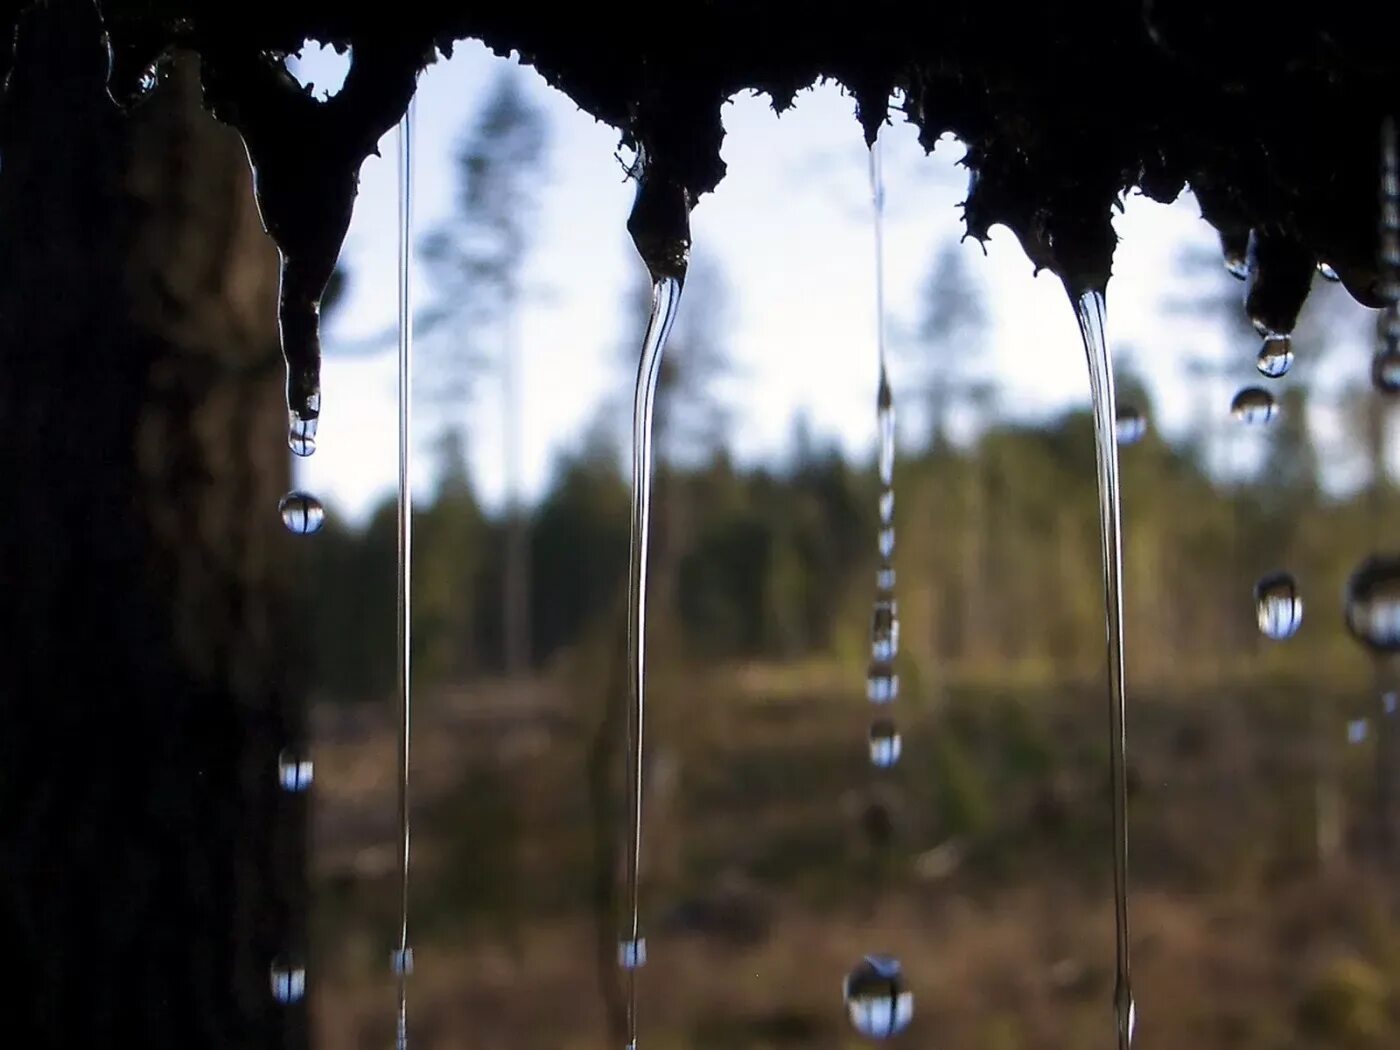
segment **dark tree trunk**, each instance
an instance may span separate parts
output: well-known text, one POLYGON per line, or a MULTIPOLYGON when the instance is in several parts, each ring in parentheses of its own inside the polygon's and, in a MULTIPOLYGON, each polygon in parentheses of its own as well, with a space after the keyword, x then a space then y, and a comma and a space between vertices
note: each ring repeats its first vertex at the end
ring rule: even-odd
POLYGON ((0 937, 13 974, 6 981, 5 1043, 33 1047, 297 1047, 305 1044, 304 1009, 277 1005, 269 988, 269 961, 305 937, 304 803, 276 787, 276 754, 301 734, 299 656, 287 648, 287 567, 293 538, 282 535, 274 507, 289 478, 275 324, 275 256, 258 223, 241 144, 199 108, 196 70, 183 62, 129 119, 104 96, 104 64, 91 3, 56 1, 30 12, 5 108, 0 185, 0 482, 7 497, 0 518, 0 574, 7 624, 0 637, 0 937))

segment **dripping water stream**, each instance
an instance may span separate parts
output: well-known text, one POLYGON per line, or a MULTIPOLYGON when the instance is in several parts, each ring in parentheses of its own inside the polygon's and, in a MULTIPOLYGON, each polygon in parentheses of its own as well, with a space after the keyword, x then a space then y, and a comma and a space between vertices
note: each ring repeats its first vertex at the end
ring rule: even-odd
POLYGON ((1105 296, 1101 290, 1090 290, 1072 298, 1088 362, 1093 410, 1101 532, 1108 663, 1113 872, 1116 964, 1113 1006, 1118 1050, 1129 1050, 1136 1018, 1131 986, 1127 868, 1125 696, 1123 661, 1123 609, 1121 511, 1115 419, 1116 401, 1112 361, 1105 334, 1105 296))
POLYGON ((398 128, 398 196, 399 200, 398 261, 398 382, 397 605, 397 829, 397 868, 399 875, 399 919, 398 942, 392 961, 397 983, 396 1048, 405 1050, 408 1044, 407 1021, 407 980, 412 968, 412 951, 409 945, 408 924, 410 858, 410 775, 412 498, 410 437, 411 431, 412 334, 410 267, 412 218, 412 131, 414 106, 411 102, 398 128))
POLYGON ((625 896, 627 914, 619 948, 619 964, 627 971, 626 1046, 637 1047, 636 970, 646 962, 646 947, 640 931, 640 871, 642 852, 643 739, 646 693, 645 673, 646 597, 652 480, 652 425, 655 396, 666 341, 676 315, 682 284, 678 276, 661 276, 654 281, 650 314, 640 358, 634 394, 632 444, 633 448, 628 609, 628 671, 630 692, 627 725, 627 815, 629 830, 626 853, 625 896))

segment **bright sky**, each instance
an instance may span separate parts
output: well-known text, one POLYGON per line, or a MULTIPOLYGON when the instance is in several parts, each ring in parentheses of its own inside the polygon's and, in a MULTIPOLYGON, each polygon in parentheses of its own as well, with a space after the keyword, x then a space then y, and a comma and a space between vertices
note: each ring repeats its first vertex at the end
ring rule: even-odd
MULTIPOLYGON (((795 414, 805 413, 817 434, 833 437, 853 456, 873 454, 875 379, 873 247, 865 148, 850 100, 832 86, 809 91, 780 119, 759 96, 735 98, 725 109, 727 178, 693 212, 693 239, 723 265, 732 296, 727 348, 736 373, 722 392, 733 411, 733 451, 743 463, 784 455, 795 414)), ((550 122, 547 172, 526 283, 546 290, 521 320, 525 492, 536 495, 546 483, 555 453, 576 442, 602 399, 630 388, 631 377, 618 363, 622 296, 639 269, 623 227, 633 194, 616 159, 617 133, 593 120, 527 68, 516 70, 550 122)), ((391 349, 377 356, 336 351, 395 322, 397 197, 393 132, 363 168, 360 199, 343 255, 352 275, 349 296, 328 333, 319 452, 299 465, 299 483, 354 519, 393 489, 395 473, 395 366, 391 349)), ((1109 294, 1109 339, 1149 379, 1159 415, 1152 424, 1169 433, 1186 423, 1203 388, 1185 382, 1184 361, 1203 355, 1232 362, 1227 386, 1256 382, 1253 344, 1228 346, 1220 330, 1163 310, 1174 259, 1188 243, 1214 249, 1216 239, 1188 195, 1170 208, 1133 196, 1115 222, 1121 241, 1109 294)), ((1070 306, 1056 277, 1033 273, 1013 235, 999 226, 984 254, 972 240, 963 245, 992 323, 985 364, 1000 384, 1003 411, 1033 418, 1087 402, 1087 375, 1070 306)), ((900 122, 882 132, 886 191, 886 296, 891 328, 915 322, 918 290, 937 248, 961 232, 959 208, 966 185, 961 146, 950 140, 926 157, 911 126, 900 122)), ((418 93, 415 129, 415 224, 419 236, 450 210, 454 173, 451 156, 504 60, 469 42, 424 74, 418 93)), ((485 503, 496 504, 503 494, 502 433, 492 374, 482 374, 468 418, 472 480, 485 503)), ((312 55, 299 68, 304 80, 331 82, 335 56, 312 55)), ((416 485, 429 481, 428 434, 419 433, 416 485)), ((902 372, 912 380, 918 369, 896 353, 890 367, 898 399, 902 372)), ((1364 370, 1365 352, 1346 355, 1364 370)))

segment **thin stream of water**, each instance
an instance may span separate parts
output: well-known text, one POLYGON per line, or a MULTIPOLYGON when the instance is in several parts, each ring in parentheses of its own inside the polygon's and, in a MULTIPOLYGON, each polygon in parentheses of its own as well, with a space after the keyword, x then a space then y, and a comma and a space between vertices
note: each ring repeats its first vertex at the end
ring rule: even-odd
POLYGON ((653 285, 652 306, 640 358, 634 395, 632 444, 633 448, 628 617, 628 662, 630 697, 627 725, 627 809, 630 837, 626 858, 626 886, 627 922, 619 948, 619 962, 627 972, 627 1047, 636 1047, 636 971, 645 961, 646 951, 640 928, 640 872, 642 853, 643 741, 646 694, 645 675, 646 599, 652 481, 652 446, 654 401, 665 345, 676 315, 682 287, 680 278, 662 276, 653 285))
POLYGON ((1125 690, 1123 660, 1123 607, 1121 513, 1117 444, 1115 430, 1116 401, 1112 361, 1105 334, 1105 297, 1101 290, 1091 290, 1072 297, 1088 363, 1093 409, 1104 580, 1108 667, 1115 935, 1116 960, 1114 1006, 1118 1050, 1129 1050, 1135 1022, 1131 977, 1127 867, 1125 690))
POLYGON ((412 331, 411 298, 412 169, 413 107, 411 103, 398 129, 398 195, 399 199, 398 288, 398 368, 397 621, 397 645, 398 755, 397 790, 399 901, 399 938, 392 965, 397 977, 396 1048, 407 1049, 407 978, 413 967, 408 931, 410 852, 411 609, 412 523, 411 446, 412 331))

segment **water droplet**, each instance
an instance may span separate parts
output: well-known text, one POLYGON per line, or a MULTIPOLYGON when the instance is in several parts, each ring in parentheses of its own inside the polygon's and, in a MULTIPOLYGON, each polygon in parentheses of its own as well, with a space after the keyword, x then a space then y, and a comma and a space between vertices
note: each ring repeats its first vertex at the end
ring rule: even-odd
POLYGON ((882 558, 887 560, 892 557, 895 547, 895 531, 893 527, 884 527, 878 532, 877 541, 878 551, 882 558))
POLYGON ((1221 233, 1220 237, 1223 265, 1229 274, 1239 280, 1246 280, 1249 274, 1248 253, 1248 232, 1242 234, 1231 234, 1221 233))
POLYGON ((623 940, 619 944, 618 958, 620 967, 627 970, 635 970, 645 965, 647 960, 647 946, 644 938, 623 940))
POLYGON ((889 663, 876 661, 870 664, 867 676, 867 699, 873 703, 882 704, 894 701, 898 697, 899 680, 897 674, 889 663))
POLYGON ((1383 652, 1400 651, 1400 558, 1373 556, 1364 561, 1353 573, 1346 585, 1344 600, 1344 613, 1347 627, 1356 638, 1373 649, 1383 652))
POLYGON ((273 961, 270 970, 270 984, 273 997, 279 1002, 286 1004, 299 1002, 304 996, 306 979, 305 969, 300 963, 284 957, 273 961))
POLYGON ((1118 444, 1124 446, 1135 444, 1143 438, 1147 431, 1147 420, 1139 410, 1130 406, 1118 408, 1115 420, 1115 431, 1118 444))
POLYGON ((1340 276, 1331 265, 1322 261, 1317 262, 1317 271, 1321 277, 1330 282, 1338 282, 1341 280, 1340 276))
POLYGON ((902 740, 894 721, 887 719, 877 719, 871 725, 869 732, 869 750, 871 763, 880 768, 889 768, 897 763, 902 753, 902 740))
POLYGON ((1369 721, 1363 717, 1348 721, 1346 729, 1347 742, 1355 746, 1365 742, 1369 734, 1369 721))
POLYGON ((1263 375, 1269 378, 1280 378, 1289 371, 1294 361, 1294 354, 1291 348, 1291 339, 1287 337, 1265 339, 1256 358, 1256 369, 1263 375))
POLYGON ((894 502, 894 489, 885 488, 879 496, 878 508, 881 525, 889 525, 893 522, 894 502))
POLYGON ((1400 392, 1400 307, 1390 306, 1383 313, 1378 333, 1376 348, 1371 365, 1371 376, 1374 388, 1381 392, 1389 394, 1400 392))
POLYGON ((1116 1022, 1121 1044, 1130 1046, 1135 1036, 1136 1022, 1136 1010, 1135 1001, 1125 983, 1120 985, 1115 989, 1114 1004, 1116 1022))
POLYGON ((312 784, 314 777, 314 765, 311 759, 302 757, 291 751, 285 750, 278 755, 278 781, 287 792, 298 793, 306 791, 312 784))
POLYGON ((1394 692, 1387 692, 1382 695, 1382 702, 1383 710, 1386 715, 1391 715, 1395 714, 1397 707, 1397 694, 1394 692))
POLYGON ((899 640, 899 623, 897 605, 894 599, 883 599, 877 601, 874 606, 872 625, 872 659, 878 662, 888 662, 893 660, 898 650, 899 640))
POLYGON ((1254 591, 1258 628, 1268 638, 1278 640, 1290 638, 1297 632, 1303 617, 1303 602, 1298 593, 1296 582, 1292 576, 1286 573, 1273 573, 1263 577, 1256 583, 1254 591))
POLYGON ((304 457, 312 455, 316 449, 316 438, 321 407, 321 395, 318 390, 307 398, 303 409, 289 409, 288 446, 296 456, 304 457))
POLYGON ((139 95, 144 96, 154 91, 158 84, 158 76, 156 67, 152 65, 143 70, 137 78, 136 88, 139 95))
POLYGON ((1279 412, 1277 403, 1273 396, 1262 388, 1250 386, 1240 390, 1235 396, 1231 405, 1231 414, 1236 421, 1248 424, 1261 424, 1270 422, 1279 412))
POLYGON ((414 967, 414 955, 412 947, 406 947, 393 950, 391 957, 391 969, 395 975, 409 975, 413 973, 414 967))
POLYGON ((315 533, 323 526, 325 517, 324 507, 316 497, 302 491, 292 491, 283 497, 278 506, 280 515, 285 526, 290 532, 301 535, 315 533))
POLYGON ((876 586, 878 591, 883 592, 892 592, 896 584, 896 574, 894 568, 885 564, 876 570, 876 586))
POLYGON ((869 1038, 881 1040, 889 1038, 904 1030, 912 1019, 914 1007, 913 993, 905 987, 900 962, 888 956, 869 955, 848 974, 844 983, 844 998, 850 1020, 857 1031, 869 1038))

